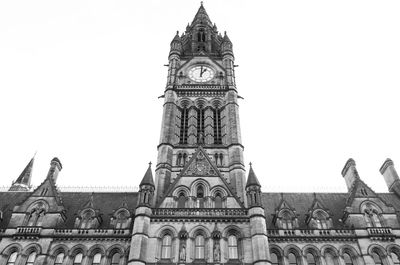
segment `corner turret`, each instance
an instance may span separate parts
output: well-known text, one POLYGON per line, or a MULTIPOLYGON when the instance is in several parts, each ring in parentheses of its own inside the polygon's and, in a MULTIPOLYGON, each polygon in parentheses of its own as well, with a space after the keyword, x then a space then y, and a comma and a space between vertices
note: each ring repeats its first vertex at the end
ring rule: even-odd
POLYGON ((250 163, 250 168, 248 177, 246 185, 246 192, 248 205, 249 207, 260 206, 261 208, 261 186, 257 177, 254 172, 253 168, 252 167, 252 163, 250 163))
POLYGON ((153 201, 155 186, 153 179, 153 177, 151 167, 151 161, 147 170, 140 184, 139 197, 140 195, 139 201, 139 205, 144 206, 151 206, 153 201))

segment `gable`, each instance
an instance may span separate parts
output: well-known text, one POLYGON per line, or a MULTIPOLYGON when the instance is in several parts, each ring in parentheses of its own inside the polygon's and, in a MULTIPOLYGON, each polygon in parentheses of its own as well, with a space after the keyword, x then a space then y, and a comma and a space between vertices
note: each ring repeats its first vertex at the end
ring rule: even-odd
POLYGON ((234 208, 244 208, 244 205, 239 200, 230 184, 226 181, 203 148, 200 145, 199 147, 178 176, 170 186, 165 194, 156 207, 163 208, 175 208, 177 204, 176 201, 182 192, 187 197, 196 197, 197 187, 201 185, 206 197, 214 197, 219 195, 225 199, 226 199, 226 206, 234 208))

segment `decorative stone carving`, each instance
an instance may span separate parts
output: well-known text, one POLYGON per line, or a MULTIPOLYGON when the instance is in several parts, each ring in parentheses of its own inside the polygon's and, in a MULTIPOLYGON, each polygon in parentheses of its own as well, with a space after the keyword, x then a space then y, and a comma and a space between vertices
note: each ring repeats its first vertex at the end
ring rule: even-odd
POLYGON ((199 152, 198 154, 185 173, 187 175, 216 175, 216 173, 212 166, 203 153, 204 152, 199 152))

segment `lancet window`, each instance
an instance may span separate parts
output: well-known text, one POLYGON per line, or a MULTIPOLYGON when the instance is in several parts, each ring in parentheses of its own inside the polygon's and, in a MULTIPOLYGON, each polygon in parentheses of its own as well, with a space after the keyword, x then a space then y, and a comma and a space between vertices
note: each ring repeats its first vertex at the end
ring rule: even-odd
POLYGON ((228 251, 229 259, 238 259, 238 241, 236 236, 234 235, 230 235, 228 238, 228 251))
POLYGON ((204 259, 205 255, 205 240, 203 235, 197 235, 195 238, 195 259, 204 259))
POLYGON ((31 252, 33 253, 30 253, 27 259, 26 265, 32 265, 34 264, 36 259, 36 254, 37 256, 36 252, 31 252))
POLYGON ((102 255, 99 253, 98 253, 93 256, 92 265, 98 265, 100 264, 102 255))
POLYGON ((314 255, 310 253, 307 253, 306 257, 307 261, 307 264, 310 265, 316 265, 316 261, 314 255))
POLYGON ((382 265, 383 263, 381 256, 375 251, 374 250, 371 254, 373 258, 375 264, 378 265, 382 265))
POLYGON ((15 252, 12 252, 9 257, 7 261, 7 265, 15 265, 16 263, 16 261, 18 254, 15 250, 15 252))
POLYGON ((120 254, 118 253, 116 253, 112 256, 111 261, 111 265, 119 265, 120 263, 120 254))
POLYGON ((351 257, 348 253, 344 253, 343 256, 343 260, 344 258, 345 265, 353 265, 353 261, 351 257))
POLYGON ((64 260, 64 255, 65 257, 64 253, 59 253, 56 257, 54 265, 60 265, 62 264, 64 260))
POLYGON ((180 130, 180 134, 179 143, 182 144, 187 144, 188 136, 188 128, 189 112, 188 108, 186 106, 181 109, 181 119, 180 130))
POLYGON ((204 143, 205 139, 204 131, 205 125, 205 110, 202 108, 201 108, 197 110, 197 142, 200 143, 204 143))
POLYGON ((80 265, 82 264, 83 254, 81 253, 77 253, 79 254, 76 254, 73 261, 73 265, 80 265))
POLYGON ((161 255, 161 259, 169 259, 171 258, 172 248, 172 239, 171 235, 167 234, 162 238, 161 255))
POLYGON ((221 119, 221 109, 217 108, 213 110, 214 118, 214 144, 222 144, 222 136, 221 119))
POLYGON ((288 259, 289 265, 296 265, 298 264, 298 260, 295 254, 293 253, 289 253, 288 255, 288 259))

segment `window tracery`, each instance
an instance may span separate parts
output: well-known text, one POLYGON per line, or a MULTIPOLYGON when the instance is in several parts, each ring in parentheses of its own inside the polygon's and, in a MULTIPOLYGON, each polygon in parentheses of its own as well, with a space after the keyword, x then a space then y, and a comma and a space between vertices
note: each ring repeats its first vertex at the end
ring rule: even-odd
POLYGON ((381 221, 379 208, 373 204, 369 202, 367 203, 365 203, 362 208, 364 213, 364 217, 367 227, 382 227, 382 221, 381 221))

